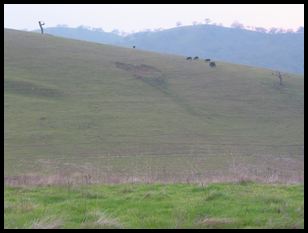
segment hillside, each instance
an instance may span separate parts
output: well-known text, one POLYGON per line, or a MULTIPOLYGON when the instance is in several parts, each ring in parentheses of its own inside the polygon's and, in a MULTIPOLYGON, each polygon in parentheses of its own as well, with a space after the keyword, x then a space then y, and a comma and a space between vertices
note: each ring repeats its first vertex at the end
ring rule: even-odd
POLYGON ((303 76, 290 74, 285 77, 281 86, 270 70, 216 61, 217 67, 211 68, 203 60, 195 61, 186 61, 185 57, 148 52, 134 49, 60 38, 49 35, 5 29, 4 34, 4 141, 5 175, 30 174, 56 172, 60 174, 69 172, 106 171, 111 172, 113 168, 117 169, 117 174, 124 176, 141 174, 146 171, 157 176, 164 175, 176 176, 181 173, 190 174, 192 168, 199 175, 215 174, 226 171, 232 160, 240 163, 260 165, 260 169, 277 169, 281 176, 288 174, 294 175, 303 174, 304 126, 304 84, 303 76))
POLYGON ((69 38, 129 47, 136 45, 138 48, 150 51, 188 56, 198 56, 204 58, 210 58, 239 64, 243 64, 279 70, 287 72, 302 74, 304 73, 304 33, 280 33, 272 34, 236 28, 228 28, 220 26, 210 25, 197 25, 193 26, 185 26, 158 31, 144 32, 134 33, 128 36, 123 37, 115 34, 101 31, 93 31, 82 27, 76 28, 60 27, 46 28, 46 33, 58 36, 69 38))

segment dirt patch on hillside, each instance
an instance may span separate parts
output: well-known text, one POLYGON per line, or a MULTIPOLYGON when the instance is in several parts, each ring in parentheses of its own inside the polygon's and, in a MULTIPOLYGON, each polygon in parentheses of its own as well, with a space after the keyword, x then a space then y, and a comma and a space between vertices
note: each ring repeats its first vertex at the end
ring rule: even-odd
POLYGON ((115 62, 116 67, 120 69, 128 71, 133 74, 139 76, 161 76, 162 74, 162 72, 158 69, 155 67, 144 64, 137 65, 133 64, 123 63, 119 62, 115 62))
POLYGON ((167 84, 166 80, 163 75, 162 71, 152 66, 144 64, 137 65, 118 62, 115 62, 116 67, 123 70, 127 71, 139 80, 140 80, 154 87, 158 88, 162 90, 167 88, 167 84))

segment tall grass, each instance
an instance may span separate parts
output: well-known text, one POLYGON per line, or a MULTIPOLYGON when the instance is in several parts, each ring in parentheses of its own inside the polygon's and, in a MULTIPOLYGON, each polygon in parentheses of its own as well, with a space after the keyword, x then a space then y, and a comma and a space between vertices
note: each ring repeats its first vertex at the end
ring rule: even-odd
POLYGON ((97 163, 101 165, 93 166, 90 162, 85 165, 77 165, 81 162, 65 163, 61 160, 56 163, 53 161, 48 162, 44 160, 39 169, 33 169, 31 173, 21 175, 9 176, 4 177, 5 184, 12 186, 61 185, 102 184, 133 183, 183 183, 206 184, 211 183, 234 182, 240 183, 243 182, 276 183, 289 184, 303 183, 304 179, 303 164, 298 162, 292 164, 290 160, 265 160, 260 163, 262 156, 257 156, 258 160, 253 165, 239 157, 232 156, 229 160, 223 158, 224 156, 215 158, 216 165, 211 166, 206 157, 195 157, 190 155, 186 157, 168 156, 162 156, 151 158, 145 156, 135 157, 112 157, 100 158, 97 163))

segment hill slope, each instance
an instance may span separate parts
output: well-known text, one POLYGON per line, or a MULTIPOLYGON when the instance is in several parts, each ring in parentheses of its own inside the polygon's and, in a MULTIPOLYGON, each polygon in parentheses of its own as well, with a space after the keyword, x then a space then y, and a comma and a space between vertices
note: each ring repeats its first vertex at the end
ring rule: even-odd
POLYGON ((285 159, 290 158, 302 161, 303 155, 304 95, 303 76, 290 75, 283 80, 284 85, 280 87, 276 77, 272 76, 271 70, 218 62, 216 68, 211 68, 203 61, 186 61, 185 57, 166 55, 81 41, 64 39, 51 36, 5 29, 4 42, 4 74, 5 170, 6 175, 38 171, 48 172, 48 168, 59 169, 67 166, 71 168, 79 164, 101 168, 106 164, 102 157, 125 156, 121 163, 108 161, 119 168, 119 172, 124 172, 124 164, 134 166, 133 172, 148 168, 149 161, 143 161, 142 157, 152 157, 151 163, 175 173, 182 172, 193 156, 207 160, 201 164, 209 169, 224 168, 228 160, 226 156, 231 154, 251 163, 256 163, 256 158, 262 158, 260 162, 269 157, 285 159), (141 157, 138 162, 129 159, 137 156, 141 157))
POLYGON ((131 47, 135 45, 139 48, 151 51, 189 56, 196 56, 226 61, 234 63, 243 64, 281 70, 287 72, 302 74, 304 73, 304 33, 280 33, 272 34, 261 32, 251 31, 243 29, 229 28, 212 25, 196 25, 194 26, 185 26, 159 31, 134 33, 128 36, 124 37, 111 33, 100 31, 94 31, 84 28, 64 28, 60 27, 46 28, 46 33, 59 36, 70 38, 131 47))

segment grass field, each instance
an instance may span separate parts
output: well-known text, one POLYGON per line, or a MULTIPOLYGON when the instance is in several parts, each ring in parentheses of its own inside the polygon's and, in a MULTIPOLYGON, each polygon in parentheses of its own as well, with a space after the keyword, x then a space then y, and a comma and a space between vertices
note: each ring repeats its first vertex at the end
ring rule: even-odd
POLYGON ((212 68, 203 61, 186 61, 185 57, 167 55, 60 38, 48 35, 4 29, 4 179, 5 183, 4 214, 5 228, 304 228, 304 222, 304 80, 303 76, 288 74, 284 77, 282 86, 270 70, 215 61, 218 67, 212 68))
POLYGON ((77 186, 59 186, 27 188, 19 188, 5 187, 4 228, 118 228, 304 228, 304 192, 303 185, 269 185, 244 182, 240 184, 213 184, 205 186, 178 184, 158 185, 154 184, 142 185, 99 185, 77 186))
POLYGON ((107 174, 113 177, 138 178, 149 177, 155 180, 158 174, 166 174, 166 178, 185 180, 195 177, 206 177, 213 180, 220 174, 224 176, 232 175, 231 171, 235 166, 245 168, 248 173, 254 176, 271 173, 284 181, 288 178, 290 182, 303 180, 304 128, 304 77, 290 74, 283 79, 283 86, 279 86, 279 81, 270 70, 232 64, 216 61, 217 67, 211 68, 202 60, 189 62, 184 57, 167 55, 60 38, 34 33, 5 29, 4 38, 4 173, 8 179, 23 175, 32 176, 44 176, 84 174, 90 171, 92 176, 101 177, 107 174))

